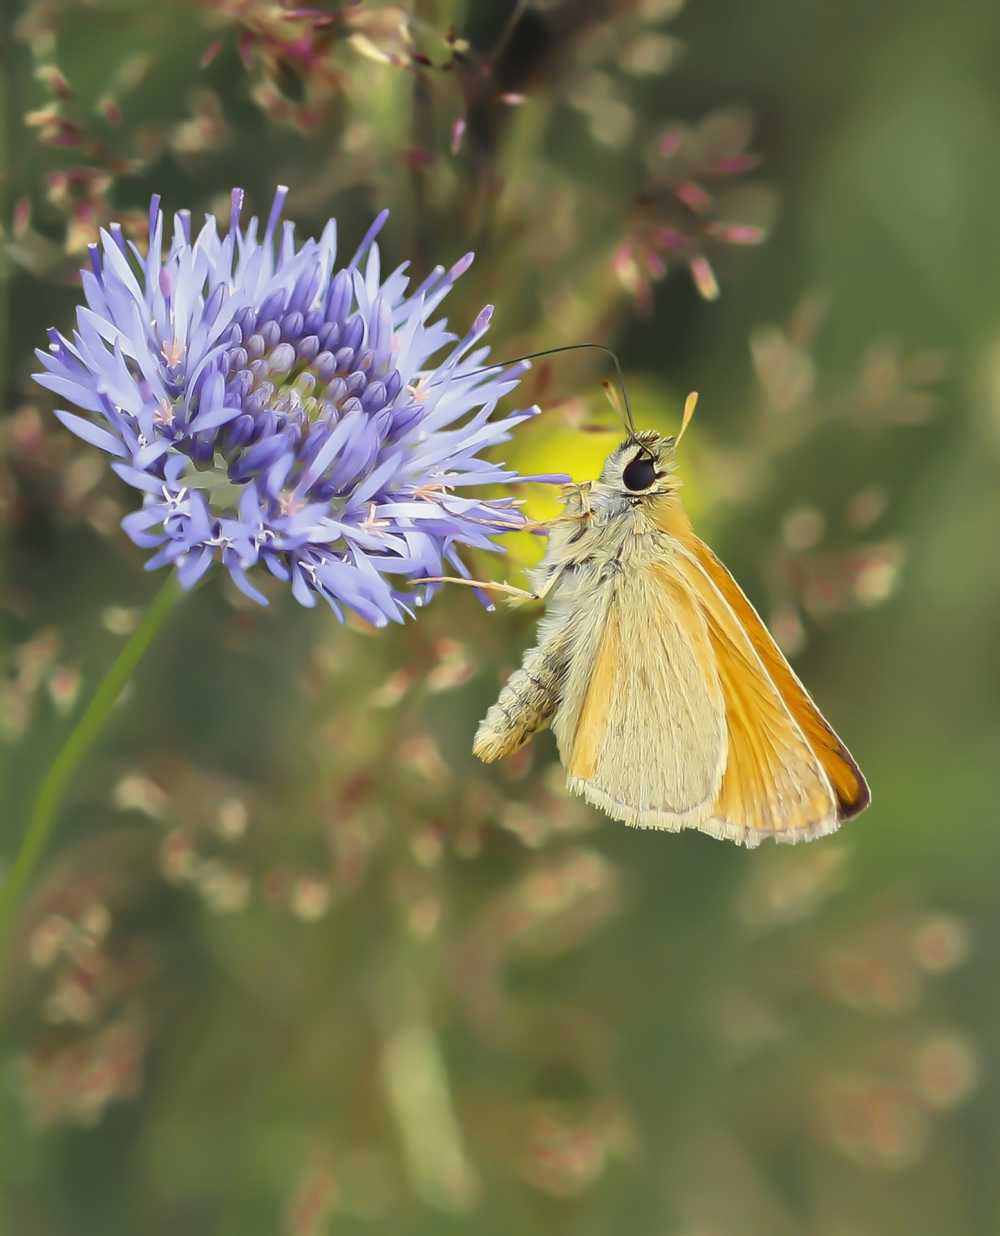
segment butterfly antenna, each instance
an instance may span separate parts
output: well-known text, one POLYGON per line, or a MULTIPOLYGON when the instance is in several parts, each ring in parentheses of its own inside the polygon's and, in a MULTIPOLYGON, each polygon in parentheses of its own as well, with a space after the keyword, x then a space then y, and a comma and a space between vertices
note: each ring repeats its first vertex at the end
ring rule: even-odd
POLYGON ((623 419, 631 439, 635 439, 636 433, 631 407, 625 385, 623 371, 617 354, 606 346, 595 343, 583 343, 571 345, 563 345, 493 363, 487 366, 455 375, 464 378, 485 373, 524 361, 528 361, 562 353, 586 349, 595 349, 602 352, 611 359, 616 373, 618 389, 621 396, 620 407, 613 398, 612 403, 623 419))
POLYGON ((699 397, 698 392, 694 391, 689 393, 685 401, 682 417, 682 421, 680 429, 677 435, 675 444, 679 444, 686 430, 692 419, 697 406, 699 397))

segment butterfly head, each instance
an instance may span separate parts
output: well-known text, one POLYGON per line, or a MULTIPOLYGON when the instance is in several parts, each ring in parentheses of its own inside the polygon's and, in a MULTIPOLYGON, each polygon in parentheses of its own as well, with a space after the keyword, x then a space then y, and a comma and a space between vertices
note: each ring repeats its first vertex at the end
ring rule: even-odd
POLYGON ((601 483, 621 497, 639 502, 644 498, 657 496, 673 492, 678 488, 674 463, 675 438, 664 436, 652 431, 643 431, 627 437, 606 460, 600 479, 601 483))

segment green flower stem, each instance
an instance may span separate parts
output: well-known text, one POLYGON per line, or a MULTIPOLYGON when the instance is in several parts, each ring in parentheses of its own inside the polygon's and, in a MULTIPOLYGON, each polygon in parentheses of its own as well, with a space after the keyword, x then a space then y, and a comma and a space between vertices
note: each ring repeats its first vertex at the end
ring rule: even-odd
POLYGON ((183 593, 172 572, 143 615, 139 623, 101 682, 49 768, 42 782, 21 843, 9 872, 0 889, 0 958, 3 953, 10 923, 19 898, 32 874, 45 847, 65 791, 79 765, 100 735, 112 711, 138 664, 183 593))

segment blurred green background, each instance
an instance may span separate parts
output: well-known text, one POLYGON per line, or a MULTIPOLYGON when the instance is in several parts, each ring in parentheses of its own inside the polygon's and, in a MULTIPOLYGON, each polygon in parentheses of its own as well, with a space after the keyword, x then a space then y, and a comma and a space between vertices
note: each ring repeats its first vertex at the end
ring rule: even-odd
MULTIPOLYGON (((566 798, 549 736, 497 770, 475 765, 469 750, 474 725, 533 636, 530 612, 484 613, 468 595, 443 595, 409 628, 375 632, 281 600, 258 612, 217 579, 187 602, 149 656, 61 810, 56 836, 19 912, 3 982, 0 1191, 7 1230, 20 1236, 198 1233, 635 1233, 640 1236, 959 1236, 1000 1231, 996 838, 1000 703, 997 639, 1000 417, 998 12, 991 2, 784 0, 754 7, 712 0, 356 3, 290 11, 258 0, 12 0, 3 11, 2 298, 0 809, 3 854, 14 854, 37 782, 155 586, 117 525, 131 499, 102 460, 62 430, 29 375, 46 326, 68 327, 79 293, 73 276, 98 225, 119 217, 138 237, 150 191, 171 209, 223 209, 232 184, 261 212, 281 181, 303 235, 334 213, 350 238, 387 204, 386 261, 412 257, 417 275, 474 247, 480 256, 447 304, 453 323, 495 300, 498 356, 591 339, 619 348, 640 422, 671 428, 689 388, 703 399, 682 453, 686 495, 699 527, 745 585, 870 777, 875 805, 836 836, 805 847, 747 852, 703 837, 631 832, 566 798)), ((560 356, 535 367, 521 391, 546 409, 514 445, 517 463, 592 477, 614 440, 599 361, 560 356)), ((521 566, 538 546, 512 545, 521 566)))

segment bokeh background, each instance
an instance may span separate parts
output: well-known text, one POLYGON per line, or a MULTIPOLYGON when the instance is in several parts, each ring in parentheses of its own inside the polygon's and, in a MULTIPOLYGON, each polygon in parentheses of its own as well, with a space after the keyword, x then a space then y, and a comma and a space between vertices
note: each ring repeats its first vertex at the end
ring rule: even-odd
MULTIPOLYGON (((497 356, 592 339, 619 348, 640 423, 670 429, 689 388, 703 399, 681 461, 696 525, 736 572, 870 777, 875 805, 831 840, 749 853, 706 838, 630 832, 565 796, 549 736, 495 770, 474 763, 473 727, 533 634, 530 611, 484 612, 468 593, 442 594, 414 625, 375 633, 281 598, 259 612, 216 577, 171 620, 62 807, 56 836, 19 910, 3 978, 0 1191, 7 1230, 23 1235, 597 1233, 626 1229, 638 1236, 959 1236, 1000 1231, 997 836, 1000 379, 998 10, 989 0, 942 7, 936 0, 781 0, 754 6, 705 0, 323 2, 313 10, 251 0, 14 0, 3 7, 2 288, 0 846, 13 855, 40 777, 156 587, 117 525, 132 499, 94 451, 68 436, 28 377, 46 326, 70 324, 85 245, 110 218, 140 235, 148 199, 224 213, 234 183, 259 213, 282 181, 303 234, 337 214, 343 235, 360 237, 375 209, 392 208, 382 251, 423 271, 475 247, 479 259, 448 302, 460 324, 494 300, 497 356)), ((517 464, 592 477, 615 438, 600 358, 571 354, 537 364, 519 392, 546 409, 512 447, 517 464)), ((510 562, 480 560, 482 571, 517 578, 539 543, 513 537, 510 562)))

